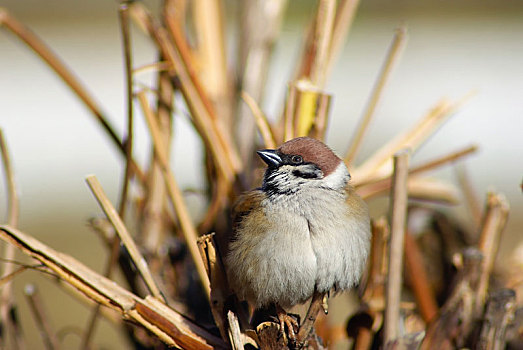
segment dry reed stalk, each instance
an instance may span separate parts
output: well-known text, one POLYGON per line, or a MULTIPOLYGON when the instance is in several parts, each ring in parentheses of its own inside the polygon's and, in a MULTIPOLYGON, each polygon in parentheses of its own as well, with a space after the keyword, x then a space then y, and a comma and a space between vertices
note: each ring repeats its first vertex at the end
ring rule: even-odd
POLYGON ((297 89, 294 84, 289 84, 288 89, 284 112, 283 125, 283 139, 280 141, 284 142, 294 138, 295 137, 294 132, 294 113, 296 101, 297 89))
MULTIPOLYGON (((232 125, 231 86, 227 72, 225 38, 224 32, 223 3, 216 1, 209 1, 197 0, 192 2, 193 9, 194 25, 196 35, 197 47, 196 53, 199 64, 199 75, 206 91, 213 105, 221 119, 224 127, 227 131, 231 130, 232 125)), ((174 14, 168 12, 166 16, 173 18, 174 14)))
POLYGON ((493 270, 495 259, 497 254, 502 233, 505 227, 509 211, 509 205, 505 197, 501 194, 489 192, 487 195, 485 213, 483 220, 478 246, 484 257, 481 267, 481 273, 476 294, 476 316, 481 313, 486 300, 490 277, 493 270))
MULTIPOLYGON (((409 175, 411 176, 435 169, 439 167, 462 158, 476 152, 477 150, 477 146, 473 145, 457 151, 455 151, 450 153, 409 169, 409 175)), ((387 191, 391 186, 391 178, 385 178, 380 180, 362 185, 357 187, 357 192, 363 198, 368 199, 387 191)))
POLYGON ((394 164, 393 183, 390 207, 391 215, 391 230, 389 248, 388 271, 386 286, 386 298, 384 320, 384 338, 383 343, 385 346, 400 336, 399 331, 400 324, 399 324, 403 263, 404 239, 405 234, 408 194, 407 185, 410 150, 402 150, 394 155, 394 164))
POLYGON ((163 297, 156 284, 145 260, 126 228, 122 220, 113 206, 105 194, 101 185, 95 176, 91 175, 85 179, 97 201, 114 228, 116 233, 127 250, 133 262, 143 279, 147 287, 153 296, 165 302, 165 298, 163 297))
POLYGON ((348 36, 357 8, 359 4, 359 0, 341 0, 336 10, 336 15, 333 28, 329 50, 328 60, 326 64, 325 73, 327 77, 329 76, 348 36))
POLYGON ((428 280, 427 272, 424 267, 424 262, 422 254, 416 242, 410 233, 406 231, 405 238, 405 259, 406 275, 411 284, 413 293, 416 299, 420 314, 427 325, 434 317, 437 313, 438 309, 436 298, 428 280))
MULTIPOLYGON (((456 168, 457 179, 460 187, 464 196, 465 202, 466 205, 473 223, 473 231, 478 232, 481 225, 482 211, 479 205, 480 201, 472 186, 472 182, 467 172, 464 164, 462 164, 456 168)), ((477 237, 469 237, 469 243, 474 243, 477 241, 477 237)))
POLYGON ((127 291, 114 282, 98 274, 68 255, 57 252, 34 238, 22 232, 8 226, 0 226, 0 238, 16 246, 25 254, 39 261, 55 273, 58 277, 78 290, 92 300, 120 313, 124 319, 133 321, 147 329, 162 341, 169 346, 188 347, 195 349, 226 349, 225 345, 222 340, 212 335, 202 328, 160 302, 155 298, 147 298, 143 299, 127 291))
MULTIPOLYGON (((123 142, 126 157, 125 168, 123 176, 121 193, 118 212, 121 219, 125 220, 128 197, 129 184, 132 173, 133 133, 134 118, 133 117, 133 81, 130 31, 128 13, 128 7, 126 3, 121 3, 119 9, 119 16, 123 47, 125 66, 126 86, 127 130, 127 134, 123 142)), ((91 346, 91 341, 99 318, 100 306, 98 303, 93 309, 92 313, 82 339, 83 349, 88 350, 91 346)), ((106 263, 104 276, 110 278, 113 270, 118 260, 120 240, 115 236, 113 240, 109 255, 109 259, 106 263)))
MULTIPOLYGON (((13 227, 17 227, 19 218, 19 200, 14 172, 12 165, 7 143, 4 136, 2 128, 0 130, 0 152, 5 176, 7 191, 7 224, 13 227)), ((18 349, 23 349, 25 346, 22 336, 19 331, 19 325, 15 325, 15 318, 11 317, 11 313, 17 314, 14 308, 14 299, 12 289, 11 277, 5 283, 0 294, 0 320, 2 320, 2 325, 5 329, 2 339, 7 347, 7 334, 12 335, 13 346, 18 349)), ((2 257, 6 263, 3 272, 3 278, 10 276, 15 277, 14 265, 11 263, 15 257, 15 247, 6 244, 2 257)))
POLYGON ((506 333, 507 329, 511 324, 514 319, 516 308, 516 293, 510 289, 502 289, 492 293, 490 296, 487 304, 484 318, 478 341, 475 345, 475 349, 488 350, 497 350, 506 349, 506 333))
POLYGON ((239 322, 237 317, 230 309, 227 314, 227 318, 229 326, 230 331, 229 333, 229 337, 232 349, 235 350, 242 350, 244 349, 244 345, 242 339, 242 335, 240 329, 239 322))
POLYGON ((264 142, 264 147, 270 149, 276 149, 276 143, 269 123, 265 115, 257 103, 246 91, 242 91, 241 96, 250 109, 255 119, 256 124, 259 132, 264 142))
POLYGON ((473 326, 475 304, 477 300, 475 296, 480 277, 480 270, 483 258, 483 254, 478 250, 474 248, 467 248, 462 255, 462 264, 450 295, 441 308, 437 317, 428 325, 425 338, 421 346, 421 350, 438 349, 447 350, 464 347, 469 333, 473 326))
MULTIPOLYGON (((146 184, 146 190, 145 201, 142 213, 141 228, 143 240, 143 245, 147 252, 151 253, 155 253, 159 251, 168 231, 168 224, 164 218, 165 212, 166 196, 166 187, 161 168, 153 149, 151 154, 148 172, 148 180, 146 184)), ((158 124, 160 125, 166 156, 169 157, 171 152, 172 125, 173 121, 172 114, 174 106, 174 98, 175 90, 168 69, 159 71, 157 77, 157 110, 158 124)), ((183 2, 167 0, 164 4, 162 11, 162 19, 169 15, 175 16, 179 22, 181 16, 180 11, 184 12, 183 2)), ((164 60, 160 54, 159 60, 164 60)))
POLYGON ((225 274, 225 270, 214 239, 214 233, 212 234, 204 235, 198 239, 198 247, 208 275, 212 289, 210 295, 210 304, 213 317, 223 339, 227 339, 231 337, 231 326, 229 323, 229 314, 226 315, 226 299, 231 295, 225 274))
POLYGON ((440 126, 466 101, 470 98, 471 94, 469 94, 451 105, 445 99, 440 102, 432 109, 415 125, 409 130, 399 135, 387 143, 383 146, 361 165, 357 167, 352 171, 353 179, 353 186, 359 186, 368 183, 380 178, 388 176, 392 170, 391 158, 392 154, 403 148, 410 148, 413 152, 430 136, 437 131, 440 126))
POLYGON ((329 55, 336 9, 336 0, 320 0, 319 2, 315 26, 314 41, 315 46, 314 55, 311 61, 311 66, 309 78, 314 85, 319 88, 323 88, 326 80, 326 72, 329 55))
POLYGON ((60 344, 55 332, 53 330, 42 301, 36 288, 36 286, 30 284, 25 286, 24 291, 27 300, 39 331, 41 337, 43 342, 46 349, 51 350, 57 350, 60 348, 60 344))
MULTIPOLYGON (((7 10, 0 8, 0 25, 4 26, 37 54, 64 82, 85 105, 91 111, 115 145, 125 156, 125 146, 116 133, 101 108, 85 87, 76 76, 58 56, 39 38, 30 29, 26 27, 12 16, 7 10)), ((144 177, 143 173, 136 162, 132 161, 132 169, 140 180, 143 181, 144 177)))
POLYGON ((211 105, 196 77, 186 51, 188 47, 177 26, 169 17, 166 18, 170 33, 176 44, 171 43, 167 30, 156 23, 146 9, 141 4, 132 3, 129 8, 132 17, 154 40, 159 47, 163 55, 172 66, 180 82, 181 91, 191 112, 192 120, 207 148, 212 154, 215 166, 227 183, 232 182, 236 173, 241 169, 241 161, 230 141, 224 138, 226 134, 222 132, 211 105))
POLYGON ((396 64, 399 60, 407 41, 407 30, 405 26, 397 28, 391 44, 388 50, 387 55, 370 96, 363 114, 356 129, 350 146, 346 153, 344 159, 346 163, 351 164, 355 158, 360 147, 364 136, 373 117, 378 104, 382 97, 386 85, 396 64))
MULTIPOLYGON (((269 66, 274 46, 280 32, 281 24, 289 0, 249 0, 239 2, 239 31, 237 67, 238 90, 247 92, 258 104, 262 104, 264 98, 269 66)), ((234 120, 235 126, 234 135, 244 164, 248 169, 251 164, 255 144, 253 140, 255 133, 255 124, 253 118, 249 115, 250 111, 242 104, 238 104, 237 113, 234 120)))
POLYGON ((210 291, 209 280, 205 270, 205 267, 201 259, 197 243, 198 234, 193 224, 188 210, 184 201, 183 196, 177 184, 174 176, 169 166, 169 162, 165 153, 166 148, 153 112, 150 107, 144 92, 139 92, 138 96, 152 139, 155 153, 161 166, 168 193, 179 221, 185 240, 198 274, 208 300, 210 297, 210 291))

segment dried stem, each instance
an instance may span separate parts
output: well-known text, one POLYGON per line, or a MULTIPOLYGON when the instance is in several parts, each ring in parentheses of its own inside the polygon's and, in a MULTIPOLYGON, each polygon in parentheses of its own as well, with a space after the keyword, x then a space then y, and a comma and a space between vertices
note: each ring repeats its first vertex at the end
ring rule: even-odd
MULTIPOLYGON (((128 197, 129 184, 132 173, 133 133, 133 95, 132 91, 133 85, 131 47, 128 7, 127 3, 120 3, 119 15, 125 64, 127 102, 127 135, 123 143, 125 150, 126 159, 124 175, 118 212, 121 219, 125 220, 128 197)), ((82 344, 84 350, 88 350, 91 346, 91 342, 99 316, 100 306, 98 303, 93 309, 87 328, 83 335, 82 344)), ((108 260, 106 264, 104 276, 110 278, 113 270, 118 260, 120 240, 116 235, 113 240, 108 260)))
POLYGON ((506 343, 505 334, 508 328, 513 321, 516 308, 516 294, 514 290, 506 289, 502 289, 492 293, 488 301, 478 343, 474 348, 483 350, 492 349, 506 349, 506 343))
POLYGON ((392 167, 391 158, 394 153, 403 148, 410 148, 413 152, 431 135, 436 132, 441 125, 467 100, 471 97, 471 93, 464 97, 453 104, 451 104, 444 100, 440 102, 412 128, 396 137, 383 146, 364 162, 363 164, 352 171, 353 179, 353 185, 358 186, 375 181, 375 180, 386 176, 391 173, 392 167))
POLYGON ((437 313, 438 307, 434 293, 430 285, 426 271, 424 267, 424 260, 415 240, 408 231, 405 235, 405 260, 406 274, 411 286, 418 305, 419 311, 424 321, 428 323, 432 320, 437 313))
POLYGON ((236 315, 231 311, 229 310, 227 314, 227 317, 230 331, 229 334, 231 345, 233 350, 243 350, 244 346, 242 340, 240 328, 238 319, 236 315))
POLYGON ((500 194, 490 192, 487 195, 485 215, 483 221, 480 238, 478 246, 484 257, 482 262, 480 278, 476 296, 476 315, 480 314, 485 303, 491 274, 493 270, 495 260, 499 246, 501 235, 505 227, 508 216, 509 209, 509 205, 505 197, 500 194))
MULTIPOLYGON (((467 172, 464 164, 460 164, 460 166, 456 168, 457 179, 463 193, 466 205, 473 223, 473 228, 475 232, 479 231, 481 224, 482 211, 480 207, 480 201, 476 193, 473 188, 471 179, 467 172)), ((468 239, 472 242, 469 243, 476 243, 477 237, 471 238, 468 239)))
MULTIPOLYGON (((423 172, 429 171, 462 158, 476 152, 477 150, 477 146, 473 145, 448 154, 409 169, 409 174, 410 176, 422 173, 423 172)), ((381 179, 371 183, 368 183, 358 186, 357 190, 359 195, 366 199, 370 198, 391 188, 391 178, 387 177, 388 178, 381 179)))
POLYGON ((315 46, 315 54, 312 60, 310 79, 314 85, 321 89, 324 85, 326 80, 326 71, 329 54, 336 8, 336 0, 320 0, 316 19, 314 40, 315 46))
MULTIPOLYGON (((7 10, 0 8, 0 24, 7 28, 37 54, 73 91, 93 114, 114 143, 125 156, 126 149, 124 144, 117 135, 110 123, 94 99, 76 76, 56 54, 39 38, 30 30, 12 16, 7 10)), ((132 169, 142 182, 144 178, 143 173, 136 163, 131 161, 132 169)))
POLYGON ((131 47, 129 20, 128 7, 127 3, 121 3, 119 10, 119 14, 123 48, 125 62, 126 84, 126 91, 127 97, 126 101, 127 115, 127 134, 123 143, 125 149, 126 163, 119 207, 118 213, 123 220, 125 219, 126 205, 127 201, 129 184, 131 173, 131 167, 133 148, 133 94, 133 81, 131 47))
POLYGON ((144 92, 139 92, 138 97, 139 101, 143 110, 146 121, 149 128, 155 151, 162 169, 168 192, 175 211, 180 223, 183 234, 188 248, 196 268, 207 297, 210 298, 210 292, 209 279, 206 272, 205 267, 201 259, 197 243, 198 235, 184 201, 183 196, 175 180, 175 178, 169 166, 162 137, 153 112, 150 107, 144 92))
MULTIPOLYGON (((19 201, 14 173, 11 162, 7 143, 4 137, 2 129, 0 129, 0 151, 5 175, 7 191, 7 224, 13 227, 17 227, 19 218, 19 201)), ((16 331, 19 325, 13 324, 14 320, 9 313, 16 312, 14 309, 14 299, 12 293, 12 285, 10 279, 6 284, 3 288, 0 295, 0 320, 3 320, 3 325, 5 328, 3 334, 6 340, 8 334, 13 335, 13 345, 19 349, 24 348, 24 342, 16 331)), ((14 261, 15 255, 15 248, 10 245, 6 245, 3 255, 3 259, 7 262, 3 271, 3 276, 8 276, 14 274, 14 265, 8 262, 14 261)))
POLYGON ((294 138, 294 121, 293 119, 296 102, 297 89, 294 84, 289 84, 288 88, 288 92, 285 106, 283 122, 283 142, 287 141, 294 138))
POLYGON ((266 117, 261 109, 256 102, 246 91, 242 91, 241 96, 242 98, 249 107, 254 117, 259 131, 264 141, 264 147, 271 149, 276 149, 276 143, 268 121, 266 117))
POLYGON ((127 291, 113 281, 101 276, 67 254, 57 252, 30 236, 9 226, 0 226, 0 238, 18 247, 25 254, 38 260, 50 269, 61 279, 94 301, 118 312, 126 319, 136 323, 147 329, 159 339, 169 346, 175 346, 194 349, 225 349, 225 345, 222 340, 214 336, 201 327, 159 301, 155 298, 147 298, 143 299, 127 291))
POLYGON ((330 44, 328 60, 326 66, 326 76, 328 76, 333 67, 342 49, 350 30, 357 8, 359 4, 359 0, 341 0, 336 11, 336 16, 334 24, 331 42, 330 44))
POLYGON ((298 344, 302 344, 306 341, 310 334, 319 313, 322 309, 322 304, 325 294, 321 293, 315 292, 312 298, 311 303, 308 310, 304 320, 300 327, 299 331, 296 338, 298 344))
POLYGON ((24 289, 30 309, 33 315, 41 337, 43 341, 45 348, 49 350, 56 350, 60 348, 59 342, 56 336, 56 333, 52 330, 50 322, 45 311, 44 306, 37 290, 35 286, 31 284, 25 286, 25 289, 24 289))
POLYGON ((360 120, 359 125, 355 132, 350 146, 346 154, 345 159, 347 163, 351 164, 355 158, 360 147, 364 136, 369 126, 377 106, 383 94, 384 89, 391 75, 393 69, 400 57, 407 40, 407 32, 406 27, 402 26, 397 29, 392 42, 390 46, 384 63, 379 74, 362 117, 360 120))
POLYGON ((399 321, 403 265, 404 236, 405 236, 407 205, 408 197, 407 184, 410 150, 402 150, 394 155, 394 164, 393 183, 390 208, 391 212, 391 231, 389 247, 389 253, 388 276, 386 287, 386 303, 384 319, 384 343, 385 345, 399 337, 399 321))
POLYGON ((152 295, 161 300, 165 301, 164 297, 161 294, 151 274, 144 258, 126 228, 123 222, 105 194, 99 182, 95 176, 91 175, 86 178, 86 181, 102 209, 113 226, 116 232, 123 244, 127 249, 132 260, 152 295))

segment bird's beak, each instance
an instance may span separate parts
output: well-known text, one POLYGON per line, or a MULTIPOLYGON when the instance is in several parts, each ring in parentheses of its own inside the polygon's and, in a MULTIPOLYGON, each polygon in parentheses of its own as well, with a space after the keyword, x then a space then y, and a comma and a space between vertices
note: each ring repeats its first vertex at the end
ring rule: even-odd
POLYGON ((264 150, 257 151, 257 153, 266 164, 270 167, 278 167, 282 162, 282 161, 281 157, 277 154, 276 150, 268 149, 264 150))

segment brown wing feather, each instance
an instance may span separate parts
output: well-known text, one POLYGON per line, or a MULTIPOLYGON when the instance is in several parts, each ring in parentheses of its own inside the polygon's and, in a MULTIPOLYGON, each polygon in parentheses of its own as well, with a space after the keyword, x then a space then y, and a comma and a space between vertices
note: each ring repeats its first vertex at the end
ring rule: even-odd
POLYGON ((240 196, 236 202, 233 207, 232 214, 232 224, 233 234, 232 239, 234 240, 236 234, 240 225, 241 225, 243 219, 251 213, 255 208, 259 210, 260 208, 260 203, 266 195, 260 190, 254 190, 245 193, 240 196))

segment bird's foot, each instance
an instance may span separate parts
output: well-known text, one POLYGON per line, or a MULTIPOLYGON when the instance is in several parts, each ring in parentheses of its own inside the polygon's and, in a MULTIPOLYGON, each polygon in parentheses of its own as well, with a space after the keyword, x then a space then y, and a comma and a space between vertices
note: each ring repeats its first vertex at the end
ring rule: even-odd
POLYGON ((288 339, 290 344, 296 344, 296 339, 297 341, 296 335, 299 329, 299 323, 296 317, 288 313, 284 310, 281 307, 277 306, 277 316, 280 327, 280 333, 284 339, 288 339), (284 330, 287 329, 287 332, 284 330))

